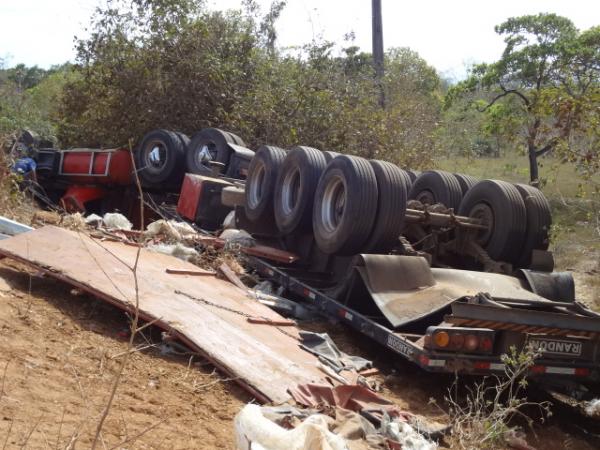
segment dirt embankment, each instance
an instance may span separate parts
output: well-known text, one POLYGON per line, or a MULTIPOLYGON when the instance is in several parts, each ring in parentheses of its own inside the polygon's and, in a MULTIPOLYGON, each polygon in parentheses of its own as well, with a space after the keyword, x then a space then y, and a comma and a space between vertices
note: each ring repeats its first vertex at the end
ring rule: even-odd
MULTIPOLYGON (((72 295, 70 287, 50 279, 40 279, 14 269, 22 269, 17 264, 3 259, 0 263, 0 422, 0 447, 40 449, 90 448, 98 420, 107 400, 120 357, 127 348, 128 319, 124 314, 86 295, 72 295)), ((149 348, 132 355, 126 367, 111 410, 102 433, 103 442, 96 448, 159 449, 196 449, 233 448, 232 418, 251 398, 233 383, 226 381, 205 361, 187 356, 163 355, 158 348, 149 348)), ((150 345, 148 333, 136 343, 141 346, 150 345)))

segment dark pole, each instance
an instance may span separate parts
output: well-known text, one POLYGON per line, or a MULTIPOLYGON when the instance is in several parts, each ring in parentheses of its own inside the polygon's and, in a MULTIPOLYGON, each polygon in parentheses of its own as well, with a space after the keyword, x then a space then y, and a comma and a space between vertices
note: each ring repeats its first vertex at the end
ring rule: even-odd
POLYGON ((383 30, 382 19, 382 9, 381 0, 372 0, 372 50, 376 77, 376 81, 380 91, 380 97, 379 101, 382 108, 385 106, 385 100, 383 86, 384 64, 383 30))

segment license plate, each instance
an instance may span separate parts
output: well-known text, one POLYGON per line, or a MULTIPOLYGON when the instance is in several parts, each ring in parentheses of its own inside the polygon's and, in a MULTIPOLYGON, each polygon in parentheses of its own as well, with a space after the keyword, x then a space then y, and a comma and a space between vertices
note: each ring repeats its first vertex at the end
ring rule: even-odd
POLYGON ((576 356, 581 356, 582 352, 583 343, 579 341, 564 339, 557 339, 533 337, 529 337, 528 342, 532 346, 535 351, 540 351, 545 355, 576 356))

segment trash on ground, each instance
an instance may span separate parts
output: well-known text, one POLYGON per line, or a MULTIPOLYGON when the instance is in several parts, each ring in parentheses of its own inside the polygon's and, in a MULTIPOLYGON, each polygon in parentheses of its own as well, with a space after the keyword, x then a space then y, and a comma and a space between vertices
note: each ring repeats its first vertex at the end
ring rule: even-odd
POLYGON ((193 236, 198 233, 188 224, 184 222, 179 222, 171 220, 164 220, 163 219, 150 223, 146 228, 145 236, 150 237, 161 235, 165 236, 168 242, 180 242, 185 238, 193 236))
POLYGON ((131 230, 133 226, 131 222, 123 215, 119 213, 106 213, 103 217, 103 222, 105 226, 109 229, 127 230, 131 230))
POLYGON ((194 249, 186 246, 180 243, 170 244, 159 243, 157 244, 148 244, 147 249, 153 252, 162 253, 168 255, 174 256, 185 261, 189 261, 191 257, 192 258, 198 256, 198 252, 194 249))
POLYGON ((585 410, 586 414, 590 416, 591 417, 596 417, 600 418, 600 399, 594 399, 586 403, 585 410))
POLYGON ((372 367, 372 362, 359 356, 352 356, 345 353, 340 350, 327 333, 316 333, 305 331, 301 331, 300 336, 302 340, 302 348, 316 355, 331 367, 338 373, 344 370, 353 370, 358 372, 372 367))
POLYGON ((234 422, 237 450, 253 449, 276 450, 292 449, 301 450, 332 450, 337 449, 368 450, 396 448, 406 450, 436 450, 438 445, 427 439, 411 426, 403 416, 391 417, 386 414, 377 427, 359 412, 337 407, 326 409, 312 409, 304 410, 286 405, 273 407, 248 404, 235 417, 234 422))
POLYGON ((21 223, 7 218, 0 215, 0 233, 8 236, 12 236, 33 230, 33 228, 21 223))

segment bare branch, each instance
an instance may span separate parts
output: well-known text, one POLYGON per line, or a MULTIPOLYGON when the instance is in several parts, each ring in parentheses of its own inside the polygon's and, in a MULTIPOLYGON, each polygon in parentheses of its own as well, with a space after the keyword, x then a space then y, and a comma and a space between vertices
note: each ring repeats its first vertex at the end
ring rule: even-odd
POLYGON ((496 103, 500 99, 509 95, 513 94, 519 97, 523 101, 525 105, 529 108, 530 102, 524 94, 515 89, 506 89, 501 83, 500 86, 503 91, 502 93, 497 95, 491 102, 482 109, 477 108, 479 112, 484 112, 496 103))

